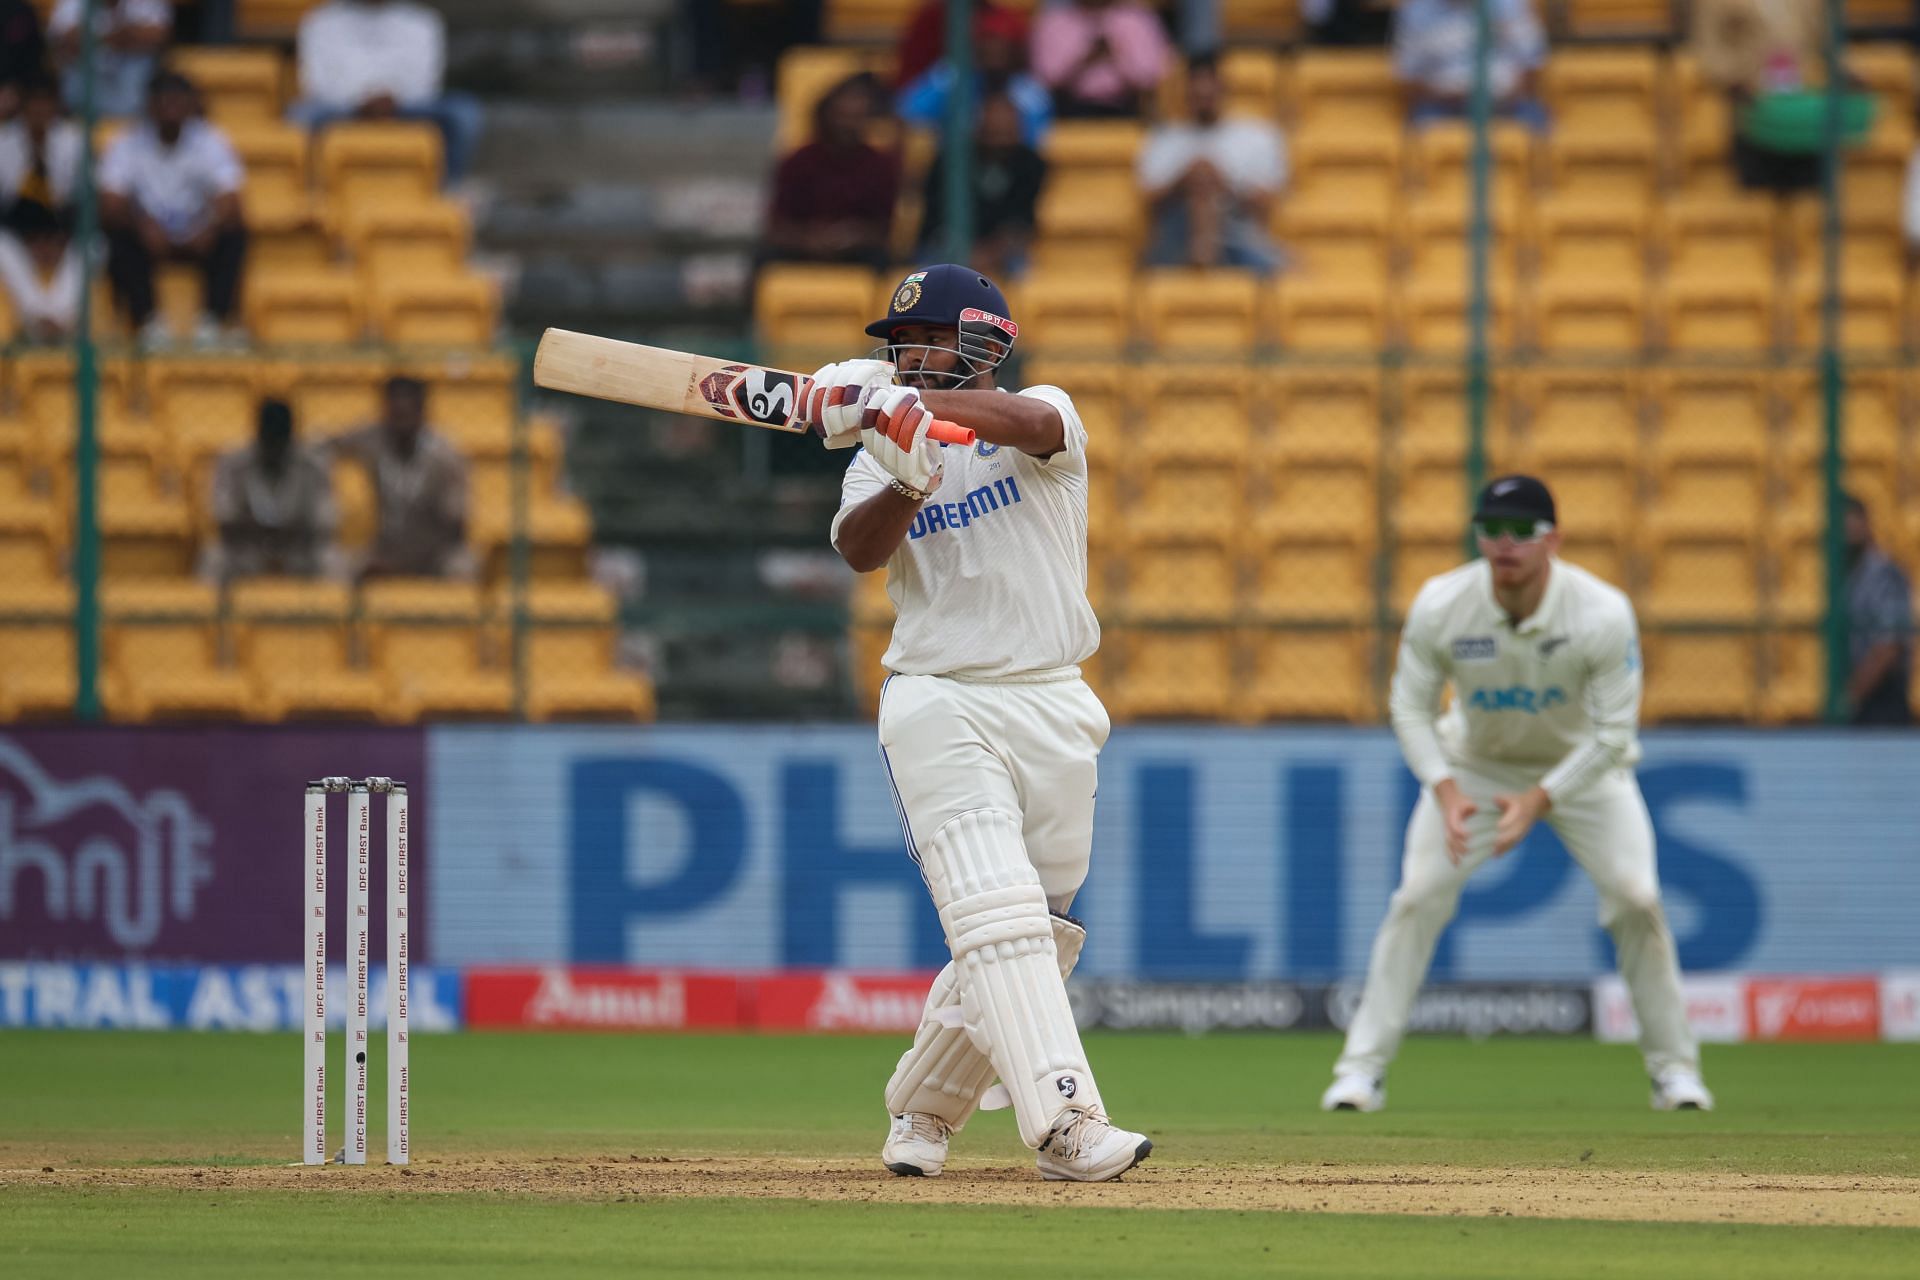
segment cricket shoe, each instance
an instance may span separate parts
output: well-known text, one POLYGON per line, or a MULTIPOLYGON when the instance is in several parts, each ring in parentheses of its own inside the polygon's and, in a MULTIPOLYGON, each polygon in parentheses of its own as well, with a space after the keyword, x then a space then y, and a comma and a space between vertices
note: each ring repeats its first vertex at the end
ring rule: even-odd
POLYGON ((1101 1182, 1116 1179, 1146 1158, 1152 1149, 1152 1142, 1141 1134, 1118 1128, 1096 1111, 1081 1111, 1070 1115, 1038 1149, 1037 1166, 1044 1179, 1051 1181, 1101 1182))
POLYGON ((906 1177, 937 1177, 942 1173, 948 1152, 951 1127, 939 1117, 923 1113, 909 1113, 893 1117, 891 1130, 882 1150, 882 1162, 895 1175, 906 1177))
POLYGON ((1386 1103, 1386 1094, 1380 1080, 1360 1074, 1346 1074, 1338 1077, 1323 1094, 1320 1104, 1322 1111, 1341 1111, 1374 1112, 1382 1110, 1386 1103))
POLYGON ((1714 1099, 1696 1071, 1675 1067, 1654 1078, 1652 1084, 1651 1107, 1657 1111, 1693 1110, 1710 1112, 1714 1107, 1714 1099))

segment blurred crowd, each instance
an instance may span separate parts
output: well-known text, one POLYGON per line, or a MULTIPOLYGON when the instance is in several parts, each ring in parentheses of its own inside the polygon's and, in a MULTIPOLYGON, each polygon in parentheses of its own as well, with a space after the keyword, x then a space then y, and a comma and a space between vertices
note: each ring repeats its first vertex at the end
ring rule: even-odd
MULTIPOLYGON (((82 0, 58 0, 43 30, 37 9, 27 0, 0 0, 0 278, 24 341, 56 344, 74 337, 86 280, 74 238, 84 139, 79 122, 90 79, 97 117, 108 122, 95 170, 107 276, 118 308, 149 348, 174 341, 165 318, 156 314, 154 276, 163 262, 192 263, 203 277, 202 308, 191 341, 203 349, 245 344, 238 307, 248 252, 242 196, 245 170, 226 132, 208 117, 194 81, 168 67, 167 54, 178 33, 172 0, 98 0, 91 65, 83 58, 82 0)), ((477 102, 445 88, 445 23, 438 11, 409 0, 331 0, 307 12, 298 30, 299 96, 287 113, 292 122, 316 132, 348 120, 423 120, 437 125, 445 139, 447 181, 464 178, 482 126, 477 102)), ((198 38, 225 39, 232 30, 232 0, 206 0, 187 10, 198 38)))
MULTIPOLYGON (((983 0, 974 6, 970 96, 973 130, 969 185, 975 266, 1010 279, 1021 275, 1047 176, 1046 136, 1054 119, 1135 119, 1149 127, 1137 160, 1137 183, 1153 214, 1143 264, 1227 267, 1268 274, 1285 269, 1286 255, 1269 230, 1289 177, 1286 140, 1277 120, 1228 113, 1214 47, 1192 43, 1218 27, 1205 19, 1213 4, 1153 5, 1137 0, 1048 0, 1031 14, 983 0), (1163 95, 1163 81, 1184 68, 1179 94, 1163 95)), ((774 176, 762 259, 890 265, 893 222, 905 182, 908 131, 940 129, 957 76, 945 50, 945 0, 925 0, 901 32, 891 82, 863 73, 829 89, 815 109, 811 139, 781 159, 774 176)), ((1741 186, 1774 194, 1816 189, 1822 179, 1820 158, 1751 123, 1764 103, 1766 119, 1788 122, 1819 109, 1825 74, 1822 0, 1695 0, 1690 46, 1705 75, 1735 106, 1731 157, 1741 186)), ((1474 0, 1303 0, 1304 36, 1310 45, 1389 45, 1410 130, 1467 117, 1474 89, 1476 20, 1474 0)), ((1549 46, 1536 0, 1491 0, 1486 86, 1491 114, 1543 133, 1553 126, 1538 84, 1549 46)), ((944 257, 947 167, 937 155, 923 178, 924 211, 911 257, 944 257)), ((1911 240, 1920 247, 1920 165, 1916 165, 1908 218, 1911 240)))

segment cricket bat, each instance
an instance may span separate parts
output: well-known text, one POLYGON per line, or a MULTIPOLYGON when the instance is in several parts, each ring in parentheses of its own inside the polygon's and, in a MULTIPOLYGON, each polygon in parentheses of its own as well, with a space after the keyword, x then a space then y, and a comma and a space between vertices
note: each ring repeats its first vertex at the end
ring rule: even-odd
MULTIPOLYGON (((811 380, 808 375, 551 328, 545 331, 535 354, 534 382, 540 387, 611 401, 797 433, 811 429, 805 421, 796 421, 811 380)), ((973 430, 938 419, 928 429, 928 439, 970 447, 976 438, 973 430)))

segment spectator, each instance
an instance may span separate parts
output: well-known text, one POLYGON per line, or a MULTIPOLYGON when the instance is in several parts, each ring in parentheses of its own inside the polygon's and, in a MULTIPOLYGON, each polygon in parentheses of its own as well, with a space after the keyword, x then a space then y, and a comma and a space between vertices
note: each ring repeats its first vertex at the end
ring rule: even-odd
MULTIPOLYGON (((1024 69, 1024 23, 1015 15, 999 9, 977 14, 974 25, 975 103, 983 102, 989 94, 1002 93, 1011 98, 1021 113, 1023 143, 1037 149, 1051 118, 1051 102, 1045 87, 1024 69)), ((941 127, 956 78, 951 64, 944 58, 902 91, 897 102, 898 115, 909 124, 932 128, 941 127)))
POLYGON ((336 524, 330 477, 322 457, 295 444, 291 409, 280 400, 265 400, 258 409, 255 441, 221 456, 214 472, 210 506, 218 531, 218 543, 209 549, 203 566, 206 576, 223 583, 250 576, 277 575, 308 577, 334 574, 338 568, 332 540, 336 524))
POLYGON ((46 205, 32 200, 19 200, 8 213, 5 232, 0 232, 0 282, 11 301, 21 337, 31 343, 58 343, 70 340, 77 332, 84 267, 82 255, 74 244, 69 222, 46 205))
POLYGON ((784 158, 775 172, 764 259, 800 261, 863 263, 882 269, 888 264, 890 233, 901 181, 898 158, 865 142, 865 130, 871 117, 870 92, 865 80, 855 76, 830 89, 814 107, 814 137, 784 158))
MULTIPOLYGON (((1774 192, 1808 191, 1821 185, 1822 159, 1815 153, 1776 150, 1750 138, 1741 126, 1745 109, 1773 94, 1799 94, 1825 82, 1823 43, 1826 7, 1817 0, 1698 0, 1693 9, 1692 49, 1703 78, 1726 92, 1733 107, 1731 153, 1736 176, 1743 187, 1774 192)), ((1813 109, 1824 110, 1824 103, 1813 102, 1813 109)))
MULTIPOLYGON (((1022 141, 1019 110, 1005 94, 996 94, 983 103, 970 167, 973 247, 965 260, 982 272, 997 279, 1016 278, 1024 272, 1027 249, 1035 227, 1037 202, 1045 179, 1046 165, 1042 157, 1022 141)), ((919 238, 922 261, 940 261, 945 257, 942 239, 946 212, 946 155, 937 154, 927 175, 923 220, 919 238)))
POLYGON ((1909 692, 1914 624, 1909 579, 1875 542, 1867 509, 1856 497, 1845 498, 1845 535, 1849 561, 1848 592, 1850 673, 1846 695, 1853 723, 1860 725, 1909 725, 1912 721, 1909 692))
POLYGON ((1378 46, 1387 43, 1392 29, 1392 10, 1386 0, 1301 0, 1301 15, 1312 44, 1337 47, 1378 46))
POLYGON ((328 454, 358 462, 366 468, 376 494, 377 530, 372 550, 360 568, 361 576, 401 575, 467 578, 477 569, 466 541, 468 485, 465 460, 451 441, 426 427, 426 386, 416 379, 397 375, 386 383, 382 421, 330 441, 328 454))
POLYGON ((1214 56, 1198 55, 1189 60, 1184 96, 1191 121, 1158 125, 1149 133, 1138 160, 1138 180, 1155 215, 1149 265, 1232 266, 1269 274, 1280 266, 1281 254, 1267 233, 1273 200, 1285 184, 1287 164, 1284 140, 1277 127, 1264 119, 1223 118, 1224 88, 1214 56))
POLYGON ((10 120, 20 107, 27 83, 44 77, 47 55, 38 10, 30 0, 0 0, 0 121, 10 120))
MULTIPOLYGON (((895 52, 895 88, 905 88, 944 56, 948 17, 947 0, 924 0, 904 27, 895 52)), ((1008 10, 993 0, 976 0, 974 11, 976 18, 989 12, 1008 14, 1021 26, 1020 39, 1025 40, 1025 17, 1016 11, 1008 10)))
MULTIPOLYGON (((1476 0, 1406 0, 1397 11, 1394 27, 1395 72, 1404 83, 1409 97, 1409 122, 1415 126, 1467 117, 1475 78, 1476 0)), ((1546 58, 1546 39, 1530 0, 1489 0, 1490 45, 1487 58, 1487 81, 1494 116, 1516 120, 1539 132, 1549 125, 1545 108, 1537 95, 1538 73, 1546 58)))
POLYGON ((100 165, 101 219, 109 240, 108 272, 118 299, 147 344, 164 344, 169 338, 164 317, 155 313, 154 271, 162 260, 197 263, 204 271, 204 307, 194 338, 199 346, 215 345, 233 323, 246 253, 246 235, 241 216, 242 165, 223 132, 196 117, 199 97, 192 83, 178 73, 162 72, 154 78, 149 95, 149 119, 130 129, 110 146, 100 165))
MULTIPOLYGON (((173 14, 169 0, 98 0, 94 30, 96 45, 94 69, 96 110, 100 116, 124 117, 139 114, 147 88, 159 64, 159 57, 171 34, 173 14)), ((80 23, 85 0, 59 0, 48 25, 56 61, 63 73, 64 94, 70 110, 83 111, 84 77, 80 59, 83 41, 80 23)))
POLYGON ((70 209, 84 153, 84 136, 81 126, 62 117, 60 94, 54 83, 44 76, 28 81, 22 89, 20 110, 14 119, 0 127, 0 210, 10 215, 17 204, 29 201, 57 215, 65 216, 70 209))
POLYGON ((483 124, 480 104, 469 95, 444 91, 445 20, 437 11, 407 0, 330 0, 307 13, 300 23, 297 45, 302 98, 289 110, 292 119, 313 130, 347 120, 419 120, 437 125, 445 140, 446 180, 453 184, 467 175, 483 124))
POLYGON ((1140 114, 1145 100, 1166 75, 1171 55, 1170 43, 1157 15, 1137 0, 1075 0, 1043 9, 1034 23, 1030 53, 1035 72, 1051 93, 1054 107, 1060 117, 1132 117, 1140 114))

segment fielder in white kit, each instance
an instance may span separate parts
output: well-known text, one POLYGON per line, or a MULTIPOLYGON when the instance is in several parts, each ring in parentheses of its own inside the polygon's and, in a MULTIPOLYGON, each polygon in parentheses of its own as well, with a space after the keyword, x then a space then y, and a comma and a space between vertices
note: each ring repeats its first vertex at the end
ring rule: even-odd
POLYGON ((1064 985, 1086 933, 1066 912, 1089 871, 1097 759, 1111 722, 1076 666, 1099 646, 1099 626, 1087 599, 1087 471, 1085 430, 1069 396, 1056 387, 995 391, 994 374, 1018 335, 999 288, 968 267, 942 264, 909 274, 892 294, 888 317, 868 327, 886 358, 842 362, 819 369, 807 394, 808 416, 832 446, 862 444, 847 472, 831 542, 856 572, 888 568, 888 591, 897 609, 878 718, 880 746, 909 847, 929 888, 954 959, 934 981, 918 1033, 884 1090, 891 1125, 881 1160, 895 1175, 937 1176, 947 1160, 949 1140, 980 1106, 1012 1105, 1021 1136, 1048 1180, 1102 1181, 1117 1177, 1146 1157, 1152 1143, 1109 1122, 1074 1021, 1064 985), (969 449, 925 439, 935 417, 973 429, 979 440, 969 449))
POLYGON ((1687 1025, 1675 944, 1660 901, 1651 820, 1634 775, 1642 676, 1635 616, 1627 596, 1588 572, 1559 560, 1554 501, 1546 486, 1530 476, 1508 476, 1489 483, 1477 500, 1473 526, 1482 558, 1425 582, 1408 613, 1392 684, 1390 718, 1408 764, 1424 788, 1406 832, 1401 878, 1373 947, 1364 993, 1322 1109, 1373 1111, 1385 1106, 1384 1080, 1441 931, 1454 914, 1463 885, 1476 866, 1519 845, 1536 820, 1547 820, 1597 887, 1600 922, 1612 935, 1637 1019, 1655 1110, 1710 1109, 1714 1103, 1699 1074, 1697 1047, 1687 1025), (1446 714, 1436 713, 1441 688, 1451 680, 1454 694, 1446 714))

